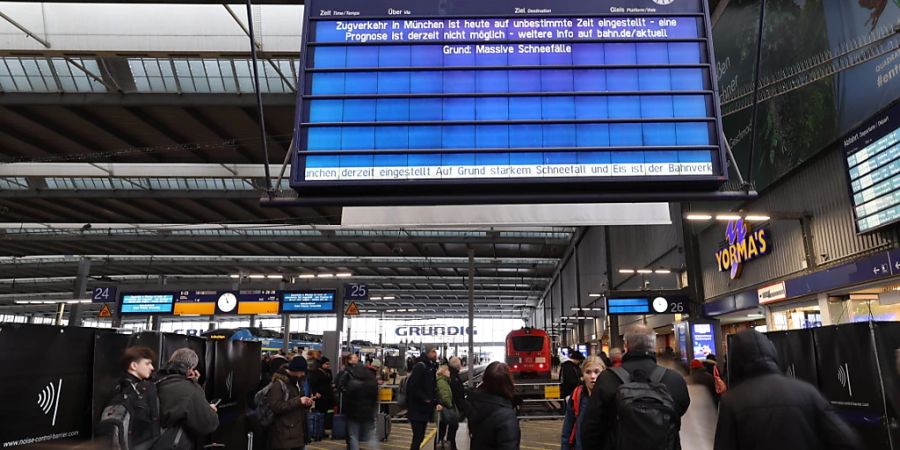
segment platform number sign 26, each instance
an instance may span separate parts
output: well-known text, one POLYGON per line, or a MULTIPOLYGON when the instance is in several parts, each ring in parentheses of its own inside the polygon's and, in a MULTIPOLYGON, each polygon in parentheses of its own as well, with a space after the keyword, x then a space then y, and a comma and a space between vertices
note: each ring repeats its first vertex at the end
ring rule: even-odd
POLYGON ((113 287, 97 287, 92 289, 91 296, 91 301, 94 303, 105 303, 115 301, 117 297, 117 288, 113 287))
POLYGON ((344 300, 367 300, 369 296, 368 286, 366 284, 354 283, 349 284, 344 284, 344 300))

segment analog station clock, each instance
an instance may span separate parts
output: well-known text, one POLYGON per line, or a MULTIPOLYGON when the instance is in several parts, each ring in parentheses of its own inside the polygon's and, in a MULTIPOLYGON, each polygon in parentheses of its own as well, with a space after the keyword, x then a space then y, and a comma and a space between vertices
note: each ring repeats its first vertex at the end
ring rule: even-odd
POLYGON ((660 313, 664 313, 668 311, 669 307, 669 302, 666 298, 662 297, 656 297, 652 303, 652 307, 655 312, 660 313))
POLYGON ((235 294, 230 292, 225 292, 220 295, 217 300, 216 305, 220 313, 224 313, 226 314, 235 312, 238 303, 237 298, 235 294))

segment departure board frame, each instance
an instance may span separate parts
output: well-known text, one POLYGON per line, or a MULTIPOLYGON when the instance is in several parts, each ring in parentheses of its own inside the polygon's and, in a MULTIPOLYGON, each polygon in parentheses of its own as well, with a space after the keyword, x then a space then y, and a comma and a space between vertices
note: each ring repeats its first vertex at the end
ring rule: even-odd
MULTIPOLYGON (((692 192, 713 192, 729 179, 718 97, 708 6, 701 0, 523 0, 491 2, 480 0, 400 0, 368 2, 357 0, 308 0, 305 7, 296 109, 291 186, 303 197, 332 196, 411 195, 435 196, 522 195, 552 192, 692 192), (618 37, 559 37, 560 27, 551 28, 552 40, 536 26, 531 38, 487 37, 482 40, 441 38, 412 41, 405 21, 433 21, 473 23, 477 21, 540 21, 544 19, 624 24, 618 37), (539 63, 497 65, 451 61, 460 49, 486 46, 515 53, 523 46, 566 46, 572 62, 552 65, 554 51, 538 53, 539 63), (443 77, 443 90, 413 90, 412 79, 432 77, 434 73, 465 79, 507 74, 507 91, 456 86, 443 77), (388 23, 388 31, 402 22, 403 39, 371 39, 351 44, 334 38, 340 34, 339 24, 388 23), (380 53, 409 52, 408 64, 369 65, 349 52, 376 47, 380 53), (696 37, 644 37, 664 28, 662 19, 695 25, 696 37), (409 75, 409 92, 384 90, 373 78, 409 75), (673 44, 696 46, 697 62, 671 62, 673 44), (320 52, 345 49, 345 66, 315 65, 320 52), (606 50, 612 46, 633 47, 634 61, 606 62, 606 50), (639 61, 641 49, 668 48, 667 63, 639 61), (604 88, 575 89, 579 71, 590 85, 590 73, 602 75, 604 88), (416 49, 429 58, 438 46, 444 58, 439 66, 413 62, 416 49), (513 90, 513 73, 520 81, 537 75, 541 88, 513 90), (576 118, 574 102, 591 111, 591 101, 600 102, 607 111, 576 118), (343 78, 343 90, 317 88, 328 84, 324 75, 343 78), (494 116, 481 116, 497 98, 509 102, 494 116), (603 63, 586 64, 590 49, 601 48, 603 63), (644 74, 668 72, 668 80, 643 83, 644 74), (559 75, 564 88, 544 91, 545 81, 559 75), (671 87, 676 71, 685 81, 679 90, 671 87), (586 50, 582 63, 576 64, 575 46, 586 50), (390 101, 407 109, 408 116, 397 115, 390 101), (535 141, 535 128, 541 132, 538 145, 521 145, 535 141), (667 82, 668 89, 647 87, 667 82), (437 128, 441 136, 437 145, 433 134, 437 128), (449 173, 460 166, 465 175, 449 173), (435 107, 441 108, 441 118, 435 118, 435 107), (338 164, 327 168, 329 157, 338 164), (448 105, 462 105, 463 113, 448 105), (662 102, 661 113, 652 107, 662 102)), ((496 32, 496 23, 480 31, 496 32)), ((673 25, 673 34, 684 32, 673 25)))
POLYGON ((900 139, 900 100, 870 118, 841 139, 843 165, 857 234, 866 234, 900 223, 900 169, 900 139), (880 143, 883 149, 872 149, 880 143), (879 173, 883 174, 885 178, 878 179, 879 173), (869 225, 872 218, 878 222, 869 225))

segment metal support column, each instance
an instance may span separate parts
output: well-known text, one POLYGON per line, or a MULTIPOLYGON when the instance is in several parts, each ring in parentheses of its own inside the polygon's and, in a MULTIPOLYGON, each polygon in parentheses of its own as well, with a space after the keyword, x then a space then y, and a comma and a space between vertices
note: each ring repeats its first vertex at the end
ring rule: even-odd
POLYGON ((704 300, 705 293, 704 293, 702 265, 700 259, 699 240, 693 230, 691 222, 685 218, 686 204, 681 204, 680 208, 682 233, 685 250, 685 261, 687 269, 688 281, 688 291, 690 294, 690 299, 688 307, 688 313, 692 319, 697 319, 702 317, 702 307, 704 300))
POLYGON ((65 303, 58 303, 57 305, 57 309, 55 317, 55 325, 60 326, 64 325, 63 324, 63 318, 65 314, 65 303))
POLYGON ((157 315, 154 315, 150 317, 150 321, 151 325, 150 329, 154 331, 161 331, 161 316, 157 315))
POLYGON ((282 325, 283 331, 282 351, 286 354, 288 354, 291 329, 290 324, 290 314, 282 314, 283 327, 282 325))
POLYGON ((469 264, 468 265, 468 328, 467 332, 468 334, 468 368, 470 372, 467 382, 469 389, 474 389, 474 370, 475 364, 474 341, 474 280, 475 274, 474 253, 474 249, 470 247, 468 251, 469 264))
MULTIPOLYGON (((73 296, 73 300, 80 300, 84 298, 84 294, 87 289, 87 281, 90 271, 90 260, 86 258, 82 258, 79 263, 73 296)), ((74 303, 70 311, 68 325, 71 326, 81 326, 83 322, 81 315, 81 310, 82 308, 80 303, 74 303)))
POLYGON ((811 216, 804 216, 799 219, 801 227, 804 252, 807 265, 807 270, 812 271, 816 269, 817 263, 811 224, 812 218, 811 216))
MULTIPOLYGON (((613 270, 610 233, 610 227, 606 226, 604 228, 605 249, 606 263, 607 287, 607 297, 612 289, 613 283, 613 270)), ((623 343, 620 337, 618 316, 609 316, 607 310, 607 316, 609 323, 608 329, 610 336, 609 341, 610 348, 617 348, 624 349, 623 343)))
MULTIPOLYGON (((583 310, 582 297, 580 269, 578 253, 578 249, 577 245, 574 249, 573 259, 574 261, 574 267, 576 278, 576 301, 578 309, 577 316, 584 316, 583 310)), ((584 343, 587 342, 585 331, 585 319, 578 319, 578 338, 580 343, 584 343)))

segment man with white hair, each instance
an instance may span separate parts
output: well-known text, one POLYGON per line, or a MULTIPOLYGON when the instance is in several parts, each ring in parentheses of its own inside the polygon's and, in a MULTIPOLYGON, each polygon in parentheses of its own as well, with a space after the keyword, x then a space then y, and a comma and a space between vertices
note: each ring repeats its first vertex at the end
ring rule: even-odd
MULTIPOLYGON (((174 352, 160 373, 160 377, 157 386, 160 403, 160 425, 167 429, 180 429, 180 433, 176 432, 172 442, 166 442, 178 450, 189 450, 194 448, 196 442, 215 431, 219 424, 216 406, 208 402, 203 389, 197 382, 200 376, 196 368, 199 363, 199 357, 192 349, 182 348, 174 352)), ((165 438, 172 433, 166 433, 165 438)))
MULTIPOLYGON (((622 432, 639 435, 650 429, 659 427, 652 423, 643 423, 642 429, 622 430, 622 424, 630 423, 627 419, 634 419, 634 415, 623 421, 617 410, 617 404, 622 405, 623 399, 639 391, 644 395, 656 395, 650 400, 659 400, 667 394, 671 397, 657 403, 661 411, 671 406, 673 410, 670 424, 674 433, 665 447, 669 450, 681 449, 677 431, 680 427, 680 419, 691 403, 686 383, 683 377, 675 372, 657 365, 655 352, 656 338, 654 331, 645 325, 638 325, 625 332, 625 353, 622 359, 622 372, 619 368, 604 370, 597 379, 583 422, 581 434, 582 446, 586 449, 611 450, 631 450, 631 448, 619 448, 624 436, 616 436, 622 432), (619 387, 632 387, 639 383, 647 383, 645 387, 640 386, 622 392, 619 387)), ((640 447, 649 449, 658 447, 652 446, 640 447)))

